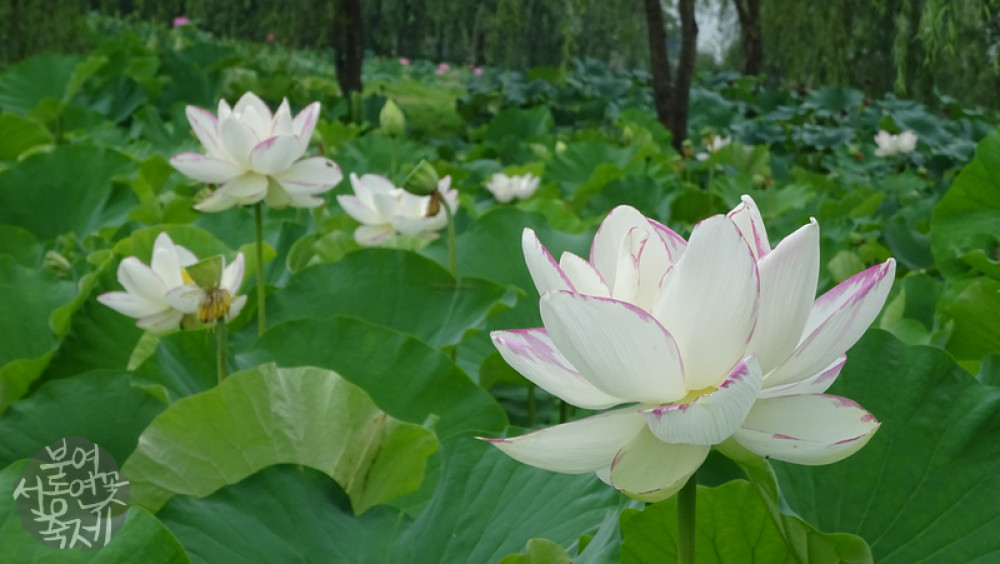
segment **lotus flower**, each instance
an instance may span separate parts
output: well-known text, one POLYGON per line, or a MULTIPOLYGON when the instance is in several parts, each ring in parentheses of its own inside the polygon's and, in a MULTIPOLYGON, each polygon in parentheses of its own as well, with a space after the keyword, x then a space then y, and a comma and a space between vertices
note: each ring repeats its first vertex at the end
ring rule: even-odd
POLYGON ((843 459, 864 446, 879 426, 874 416, 849 399, 825 394, 846 360, 845 351, 857 341, 880 311, 893 281, 895 265, 892 259, 855 276, 814 300, 819 269, 819 227, 813 220, 771 248, 758 209, 748 196, 727 216, 715 216, 698 224, 687 242, 674 232, 625 205, 612 211, 597 231, 588 261, 566 252, 557 263, 529 229, 523 236, 524 257, 541 297, 542 328, 493 332, 493 343, 508 363, 536 385, 569 403, 585 409, 615 408, 594 416, 511 438, 486 439, 515 459, 532 466, 563 473, 595 472, 601 479, 634 498, 649 501, 663 500, 679 490, 704 460, 713 445, 737 445, 756 454, 802 464, 824 464, 843 459))
POLYGON ((877 146, 875 151, 875 155, 881 157, 886 157, 901 153, 908 153, 914 150, 918 139, 918 137, 913 131, 907 130, 895 136, 884 130, 880 130, 874 138, 877 146))
POLYGON ((263 200, 271 207, 314 207, 322 204, 323 200, 314 196, 329 190, 342 179, 342 173, 334 161, 321 157, 312 157, 299 160, 306 150, 319 116, 320 104, 316 102, 308 106, 293 118, 286 98, 273 115, 265 103, 253 93, 247 91, 232 109, 224 99, 219 102, 218 117, 203 109, 188 106, 186 112, 195 134, 207 150, 207 155, 191 152, 178 154, 171 159, 172 166, 192 179, 220 186, 210 196, 195 206, 199 211, 216 212, 237 205, 253 204, 263 200))
POLYGON ((402 57, 398 59, 399 64, 402 66, 410 66, 411 62, 408 58, 402 57))
POLYGON ((221 275, 203 287, 197 284, 185 275, 185 284, 167 292, 165 298, 173 308, 185 314, 196 316, 202 323, 213 323, 220 319, 229 322, 239 314, 248 299, 246 295, 240 296, 236 295, 242 283, 245 265, 243 253, 238 253, 232 263, 227 266, 222 262, 221 275))
MULTIPOLYGON (((346 213, 361 223, 354 233, 355 241, 364 246, 376 246, 395 233, 431 240, 437 236, 437 232, 448 224, 444 205, 432 210, 432 196, 417 196, 397 187, 388 179, 379 175, 369 174, 359 177, 352 172, 350 179, 355 195, 340 195, 336 197, 346 213)), ((458 192, 450 188, 451 176, 447 176, 438 182, 438 191, 452 210, 457 210, 458 192)))
POLYGON ((168 291, 184 285, 183 268, 198 262, 197 257, 187 249, 175 244, 165 232, 157 236, 154 244, 151 262, 148 267, 135 257, 129 257, 121 260, 116 276, 126 292, 108 292, 97 297, 100 302, 125 315, 138 319, 137 326, 156 333, 166 332, 178 327, 184 313, 172 307, 165 297, 168 291))
POLYGON ((173 27, 175 28, 187 26, 191 23, 191 20, 185 16, 178 16, 173 19, 173 27))
POLYGON ((710 154, 715 152, 730 144, 733 138, 729 137, 721 137, 717 135, 713 135, 703 140, 703 144, 708 152, 700 152, 695 156, 699 160, 707 160, 710 154))
POLYGON ((524 199, 528 198, 534 194, 538 187, 540 180, 541 179, 530 174, 526 174, 522 176, 517 175, 510 177, 502 173, 497 173, 492 176, 487 186, 487 188, 499 202, 504 203, 510 202, 513 198, 524 199))

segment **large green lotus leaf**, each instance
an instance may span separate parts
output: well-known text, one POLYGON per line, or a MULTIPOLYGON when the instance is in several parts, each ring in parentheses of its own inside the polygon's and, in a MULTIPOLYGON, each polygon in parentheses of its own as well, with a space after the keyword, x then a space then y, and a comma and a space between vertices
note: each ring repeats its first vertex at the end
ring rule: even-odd
POLYGON ((128 372, 96 371, 50 382, 11 406, 0 419, 0 434, 4 439, 0 446, 0 466, 6 466, 14 461, 33 457, 42 447, 68 436, 83 436, 101 446, 122 464, 135 448, 140 433, 165 406, 145 393, 131 386, 128 372))
POLYGON ((178 400, 154 420, 141 435, 138 447, 122 468, 131 481, 134 503, 156 510, 174 494, 203 497, 227 485, 234 484, 265 467, 277 464, 300 464, 319 469, 343 486, 357 515, 416 489, 423 478, 427 457, 436 450, 437 440, 432 432, 417 425, 401 422, 380 411, 363 390, 330 371, 312 367, 281 369, 268 365, 231 375, 213 390, 178 400))
POLYGON ((498 564, 572 564, 571 558, 561 546, 553 542, 546 539, 534 538, 528 541, 526 548, 523 554, 512 554, 502 559, 498 564))
POLYGON ((995 562, 1000 555, 997 502, 1000 496, 1000 441, 996 440, 1000 422, 1000 389, 981 384, 955 364, 948 354, 937 348, 905 345, 884 331, 871 330, 852 348, 842 374, 829 392, 856 400, 881 420, 881 429, 860 452, 837 464, 816 467, 774 463, 784 500, 801 517, 821 529, 856 533, 868 541, 875 559, 879 563, 962 562, 995 562))
POLYGON ((67 91, 67 87, 80 60, 78 56, 45 53, 22 61, 10 67, 0 75, 0 108, 21 115, 36 107, 43 98, 63 99, 67 91))
POLYGON ((965 166, 935 208, 931 221, 930 239, 932 252, 942 273, 949 277, 958 277, 970 270, 970 264, 963 257, 967 255, 996 258, 998 240, 1000 236, 1000 177, 997 173, 1000 168, 1000 131, 984 137, 977 147, 975 160, 965 166))
POLYGON ((978 372, 979 361, 985 356, 992 353, 1000 353, 1000 286, 1000 282, 989 278, 980 277, 967 283, 952 301, 944 306, 945 311, 954 324, 946 346, 963 367, 974 373, 978 372))
POLYGON ((74 282, 62 280, 49 269, 22 267, 11 256, 0 256, 0 316, 0 373, 0 414, 7 405, 26 394, 29 386, 41 373, 55 349, 58 340, 49 326, 49 316, 53 310, 71 300, 75 293, 74 282))
POLYGON ((201 500, 177 495, 157 514, 179 539, 195 562, 298 562, 422 564, 452 562, 490 563, 524 550, 529 539, 541 536, 563 546, 573 545, 582 534, 594 531, 610 513, 617 516, 627 499, 591 475, 563 475, 535 469, 512 460, 488 444, 464 436, 442 444, 443 472, 430 504, 414 519, 384 505, 358 517, 352 516, 345 496, 329 479, 313 471, 287 467, 270 468, 201 500))
POLYGON ((9 255, 20 265, 33 268, 41 265, 44 254, 44 248, 30 232, 22 228, 10 225, 0 224, 0 255, 9 255))
POLYGON ((158 519, 142 508, 134 507, 129 509, 125 523, 106 546, 87 551, 77 549, 61 549, 51 548, 39 542, 23 527, 17 512, 17 506, 10 492, 14 491, 26 463, 23 459, 8 466, 0 474, 0 509, 0 544, 5 562, 30 562, 42 564, 70 563, 103 564, 183 564, 190 562, 181 544, 158 519))
POLYGON ((0 222, 24 227, 44 242, 64 233, 73 232, 80 238, 105 226, 116 226, 123 222, 137 201, 131 190, 114 184, 112 179, 135 168, 132 160, 115 150, 88 145, 60 145, 49 152, 33 154, 0 173, 0 199, 4 204, 0 209, 0 222))
MULTIPOLYGON (((336 189, 338 193, 353 193, 349 179, 350 173, 355 173, 359 176, 370 173, 382 175, 401 183, 407 170, 422 159, 433 155, 429 149, 402 138, 392 138, 379 134, 373 134, 354 139, 338 146, 330 156, 341 168, 345 179, 336 189)), ((337 200, 329 198, 331 204, 337 200)))
POLYGON ((347 380, 363 388, 379 407, 395 418, 421 424, 432 415, 440 418, 435 425, 436 432, 443 438, 465 432, 499 432, 506 424, 506 417, 501 408, 445 355, 420 340, 391 329, 349 317, 335 317, 324 320, 298 320, 271 327, 252 347, 236 357, 240 366, 248 367, 272 361, 281 366, 311 365, 335 371, 347 380))
MULTIPOLYGON (((134 383, 170 403, 182 398, 210 390, 218 383, 216 338, 212 329, 178 331, 158 338, 153 351, 138 366, 134 373, 134 383)), ((232 353, 233 347, 231 343, 228 353, 232 353)))
MULTIPOLYGON (((746 562, 784 564, 871 563, 871 555, 865 542, 856 536, 845 534, 822 534, 795 517, 781 516, 782 528, 778 527, 769 515, 769 511, 751 484, 744 480, 735 480, 714 488, 698 487, 695 523, 695 560, 700 563, 722 563, 741 564, 746 562), (786 545, 786 535, 795 539, 797 554, 786 545)), ((643 510, 627 509, 621 515, 621 528, 624 538, 621 550, 621 564, 642 564, 650 562, 673 562, 677 560, 677 496, 649 506, 643 510)))
POLYGON ((547 181, 553 181, 559 184, 561 193, 565 196, 571 196, 578 186, 585 184, 590 178, 595 168, 601 164, 609 164, 623 169, 635 153, 635 149, 618 147, 601 140, 586 140, 569 144, 564 151, 558 154, 546 165, 545 176, 547 181))
POLYGON ((365 249, 348 255, 336 263, 311 266, 295 275, 286 287, 274 293, 267 305, 269 322, 276 323, 294 319, 320 319, 336 315, 351 315, 416 336, 436 347, 457 344, 468 330, 484 328, 487 315, 498 306, 506 293, 506 289, 486 280, 463 278, 457 281, 447 271, 431 260, 411 252, 385 249, 365 249))
POLYGON ((53 138, 47 128, 42 124, 35 120, 8 112, 3 112, 0 116, 0 160, 16 160, 21 153, 35 146, 53 143, 53 138))

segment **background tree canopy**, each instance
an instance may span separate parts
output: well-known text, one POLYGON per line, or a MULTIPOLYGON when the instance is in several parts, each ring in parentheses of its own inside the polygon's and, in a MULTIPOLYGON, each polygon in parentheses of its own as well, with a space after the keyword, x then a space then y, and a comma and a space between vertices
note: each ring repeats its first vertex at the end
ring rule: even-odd
MULTIPOLYGON (((802 2, 795 0, 699 0, 699 19, 710 13, 732 14, 738 6, 757 5, 763 48, 763 72, 770 83, 795 86, 845 85, 855 87, 876 98, 888 92, 936 105, 940 95, 950 96, 963 105, 997 108, 1000 83, 1000 0, 913 0, 802 2)), ((456 63, 474 63, 522 70, 538 66, 562 66, 575 58, 588 57, 604 61, 616 68, 648 67, 649 60, 642 0, 490 0, 458 2, 447 0, 366 0, 362 5, 363 42, 366 52, 376 56, 419 58, 456 63)), ((220 36, 263 41, 271 33, 280 43, 297 47, 322 48, 335 45, 337 0, 290 0, 282 3, 257 0, 51 0, 44 3, 19 0, 0 0, 0 65, 6 65, 43 50, 82 51, 91 43, 80 24, 81 16, 92 11, 170 25, 174 17, 185 15, 200 27, 220 36)), ((667 20, 667 40, 675 50, 680 41, 675 0, 661 0, 667 20)), ((735 40, 720 66, 737 70, 743 62, 743 43, 735 40)), ((739 37, 739 19, 726 16, 722 37, 739 37)), ((700 57, 699 71, 718 66, 711 57, 700 57)), ((703 30, 716 23, 703 20, 698 21, 703 30)))

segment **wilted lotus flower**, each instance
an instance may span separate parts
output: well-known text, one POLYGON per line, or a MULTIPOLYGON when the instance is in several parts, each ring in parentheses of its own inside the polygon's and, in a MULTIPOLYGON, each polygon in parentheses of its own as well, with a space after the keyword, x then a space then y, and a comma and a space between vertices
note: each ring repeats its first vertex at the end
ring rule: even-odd
MULTIPOLYGON (((443 205, 433 206, 433 196, 417 196, 397 187, 388 179, 379 175, 369 174, 359 177, 352 172, 350 179, 355 195, 337 195, 338 201, 346 213, 361 223, 354 234, 355 240, 363 246, 376 246, 395 233, 429 239, 435 238, 438 231, 447 225, 447 216, 443 205)), ((458 200, 457 190, 450 189, 451 176, 447 176, 438 182, 438 191, 452 210, 457 210, 458 200)))
POLYGON ((884 130, 880 130, 874 138, 877 146, 875 153, 876 156, 883 157, 891 156, 900 153, 908 153, 914 150, 918 139, 918 137, 913 131, 907 130, 895 136, 884 130))
POLYGON ((733 138, 729 137, 721 137, 717 135, 713 135, 703 140, 703 143, 708 152, 700 152, 695 156, 699 160, 707 160, 710 153, 713 153, 730 144, 733 138))
POLYGON ((734 442, 759 455, 802 464, 827 464, 858 451, 880 426, 874 416, 849 399, 824 394, 845 362, 845 351, 856 342, 878 314, 892 284, 895 266, 892 260, 854 276, 814 301, 819 267, 819 232, 814 220, 771 249, 757 208, 748 196, 743 203, 726 216, 715 216, 697 224, 687 244, 674 232, 628 207, 615 208, 602 224, 592 245, 590 261, 565 253, 558 265, 528 229, 523 239, 526 261, 540 294, 543 328, 493 332, 493 341, 506 361, 532 382, 568 403, 587 409, 616 408, 601 414, 517 437, 489 440, 504 452, 525 464, 563 473, 596 472, 601 479, 634 498, 650 501, 662 500, 679 490, 705 459, 712 445, 734 442))
MULTIPOLYGON (((129 317, 138 318, 137 326, 156 333, 160 333, 176 329, 186 314, 197 314, 204 292, 197 292, 185 269, 198 263, 197 257, 183 246, 175 245, 166 232, 159 234, 155 240, 150 266, 144 264, 135 257, 128 257, 122 260, 118 269, 118 279, 126 292, 108 292, 97 297, 100 302, 129 317), (197 299, 193 308, 188 305, 193 298, 197 299)), ((223 273, 219 287, 229 292, 230 300, 224 313, 228 320, 238 314, 246 300, 246 296, 234 297, 242 280, 243 270, 243 255, 238 253, 235 261, 223 273)))
POLYGON ((319 116, 320 104, 316 102, 308 106, 293 118, 287 100, 283 100, 274 116, 263 101, 253 93, 247 91, 232 109, 224 99, 219 102, 218 117, 203 109, 188 105, 186 113, 195 134, 207 150, 207 155, 189 152, 176 155, 170 161, 175 168, 192 179, 220 186, 209 197, 195 206, 199 211, 216 212, 237 205, 253 204, 263 200, 271 207, 314 207, 322 204, 323 200, 314 196, 329 190, 342 179, 342 173, 334 162, 321 156, 298 160, 305 152, 319 116))
POLYGON ((513 198, 524 199, 529 198, 537 190, 540 180, 540 178, 534 176, 529 173, 522 176, 517 175, 510 177, 503 173, 496 173, 491 178, 487 186, 487 188, 499 202, 504 203, 510 202, 513 198))
POLYGON ((245 265, 243 254, 239 252, 232 263, 226 267, 224 257, 218 256, 204 260, 195 265, 190 266, 184 274, 185 284, 167 292, 165 297, 172 307, 186 314, 194 316, 203 323, 211 324, 223 318, 227 323, 237 316, 246 303, 247 296, 236 296, 242 282, 245 265), (199 267, 196 273, 195 266, 199 267))

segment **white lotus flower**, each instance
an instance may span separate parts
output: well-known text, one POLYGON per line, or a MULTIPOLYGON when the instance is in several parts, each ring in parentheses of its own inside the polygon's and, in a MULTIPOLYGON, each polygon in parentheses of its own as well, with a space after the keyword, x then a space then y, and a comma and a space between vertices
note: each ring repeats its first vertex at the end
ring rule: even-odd
POLYGON ((819 269, 819 230, 814 220, 771 248, 754 201, 748 197, 727 216, 715 216, 697 224, 688 242, 628 206, 614 209, 602 224, 592 245, 590 262, 566 253, 557 264, 530 230, 523 237, 526 261, 539 292, 543 328, 493 332, 492 339, 502 356, 525 377, 562 400, 585 409, 615 408, 601 414, 516 437, 488 440, 518 461, 548 470, 567 473, 596 472, 600 478, 630 496, 647 501, 662 500, 676 492, 700 466, 712 446, 731 440, 756 454, 801 464, 825 464, 839 460, 859 450, 880 426, 874 416, 849 399, 824 394, 845 362, 845 351, 857 341, 880 311, 892 283, 895 267, 892 259, 855 276, 814 301, 819 269))
MULTIPOLYGON (((387 178, 379 175, 369 174, 359 177, 352 172, 350 179, 355 195, 337 195, 338 201, 346 213, 361 223, 354 233, 355 241, 364 246, 376 246, 395 233, 429 239, 435 238, 438 231, 447 226, 447 217, 443 204, 433 209, 432 196, 418 196, 396 186, 387 178)), ((438 191, 454 212, 458 210, 458 191, 450 188, 451 176, 447 176, 438 182, 438 191)))
POLYGON ((526 199, 533 195, 539 186, 540 178, 534 176, 529 173, 522 176, 518 175, 510 177, 503 173, 496 173, 491 178, 486 187, 500 203, 505 203, 509 202, 515 198, 520 199, 526 199))
POLYGON ((874 138, 877 146, 875 153, 876 156, 883 157, 891 156, 900 153, 909 153, 915 149, 918 137, 913 131, 907 130, 895 136, 884 130, 880 130, 874 138))
POLYGON ((717 135, 713 135, 702 142, 708 152, 700 152, 695 156, 699 160, 707 160, 710 153, 713 153, 730 144, 732 140, 730 136, 725 137, 721 137, 717 135))
POLYGON ((193 180, 220 185, 210 196, 195 206, 198 210, 208 212, 222 211, 234 205, 254 204, 262 200, 273 208, 320 206, 324 201, 314 196, 329 190, 343 179, 342 173, 334 161, 321 157, 311 157, 300 160, 307 148, 318 119, 321 104, 317 102, 309 105, 293 118, 287 100, 283 100, 275 115, 253 92, 246 92, 232 109, 225 100, 219 100, 218 117, 208 111, 189 105, 185 111, 195 134, 207 151, 207 155, 190 152, 178 154, 170 160, 172 166, 193 180))
POLYGON ((238 253, 232 263, 227 266, 223 263, 223 268, 218 283, 206 288, 199 286, 185 276, 186 284, 168 291, 165 297, 172 307, 186 314, 194 315, 203 323, 213 323, 219 319, 229 322, 239 314, 248 299, 246 295, 236 296, 242 283, 246 261, 242 253, 238 253))
POLYGON ((118 279, 126 292, 110 292, 100 295, 97 299, 102 303, 129 317, 138 318, 137 326, 156 333, 166 332, 178 327, 184 313, 172 307, 165 297, 170 290, 184 285, 183 268, 198 262, 197 257, 187 249, 179 245, 175 245, 166 232, 158 234, 154 244, 150 266, 145 265, 137 257, 127 257, 120 262, 117 274, 118 279))

